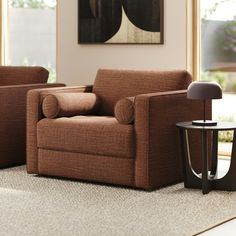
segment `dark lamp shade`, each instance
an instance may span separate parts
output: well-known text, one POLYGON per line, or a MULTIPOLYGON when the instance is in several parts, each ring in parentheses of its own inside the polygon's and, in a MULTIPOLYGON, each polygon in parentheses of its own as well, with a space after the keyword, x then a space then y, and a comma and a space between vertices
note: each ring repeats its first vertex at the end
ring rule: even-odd
POLYGON ((221 99, 222 97, 222 90, 219 84, 215 82, 209 82, 199 81, 195 81, 197 82, 192 82, 189 86, 187 90, 187 98, 192 99, 202 100, 215 99, 221 99))

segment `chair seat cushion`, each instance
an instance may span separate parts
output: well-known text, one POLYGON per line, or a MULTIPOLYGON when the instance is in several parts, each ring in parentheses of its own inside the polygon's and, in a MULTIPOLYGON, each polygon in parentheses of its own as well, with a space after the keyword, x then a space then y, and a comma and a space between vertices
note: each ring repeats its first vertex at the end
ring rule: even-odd
POLYGON ((37 144, 39 148, 61 151, 74 152, 109 156, 127 158, 134 158, 134 129, 133 125, 125 125, 119 124, 115 117, 93 116, 76 116, 68 118, 62 117, 64 118, 51 119, 45 118, 38 122, 37 127, 37 144))

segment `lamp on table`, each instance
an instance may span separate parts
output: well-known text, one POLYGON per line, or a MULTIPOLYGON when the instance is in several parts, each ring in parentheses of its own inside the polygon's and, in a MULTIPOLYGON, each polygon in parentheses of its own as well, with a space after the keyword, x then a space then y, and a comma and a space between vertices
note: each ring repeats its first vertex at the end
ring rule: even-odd
POLYGON ((217 125, 217 122, 215 121, 210 120, 206 120, 206 100, 219 99, 223 98, 222 97, 222 90, 219 84, 215 82, 195 81, 197 82, 192 82, 189 86, 187 90, 187 98, 191 99, 202 100, 204 109, 203 110, 203 120, 196 120, 192 121, 192 124, 198 126, 213 126, 217 125))

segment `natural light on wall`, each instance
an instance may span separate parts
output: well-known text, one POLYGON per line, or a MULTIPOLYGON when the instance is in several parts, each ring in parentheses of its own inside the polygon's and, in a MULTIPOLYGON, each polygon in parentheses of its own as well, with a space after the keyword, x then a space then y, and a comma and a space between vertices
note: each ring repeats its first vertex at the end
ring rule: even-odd
POLYGON ((6 65, 20 65, 27 66, 34 65, 47 67, 46 68, 50 71, 49 82, 56 82, 56 0, 7 0, 7 31, 5 33, 6 42, 5 46, 6 50, 4 56, 6 65))
MULTIPOLYGON (((236 121, 236 111, 235 107, 236 101, 236 0, 200 0, 200 16, 201 20, 200 31, 200 80, 206 80, 217 81, 221 86, 224 92, 222 100, 215 100, 213 103, 213 118, 217 120, 230 121, 236 121)), ((222 143, 226 144, 222 146, 226 151, 229 150, 227 143, 232 141, 232 133, 223 131, 219 138, 222 143)))

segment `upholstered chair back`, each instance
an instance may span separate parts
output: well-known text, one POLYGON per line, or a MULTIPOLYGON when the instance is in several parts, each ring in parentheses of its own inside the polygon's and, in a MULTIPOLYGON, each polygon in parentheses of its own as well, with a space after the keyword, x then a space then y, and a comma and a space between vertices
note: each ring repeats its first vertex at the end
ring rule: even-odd
POLYGON ((13 85, 27 84, 31 84, 46 83, 48 79, 49 72, 44 68, 42 67, 25 67, 19 66, 21 67, 15 66, 0 66, 0 86, 13 85))
POLYGON ((103 115, 114 116, 114 107, 117 101, 122 98, 135 96, 140 94, 169 91, 179 90, 186 89, 192 80, 191 76, 188 72, 184 71, 171 71, 167 72, 147 71, 117 70, 108 70, 100 69, 97 74, 93 88, 93 92, 98 95, 101 100, 100 114, 103 115))

